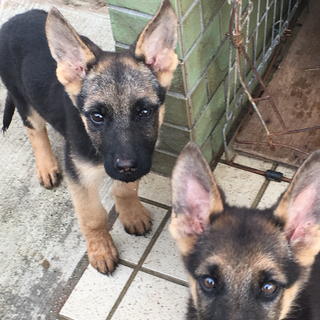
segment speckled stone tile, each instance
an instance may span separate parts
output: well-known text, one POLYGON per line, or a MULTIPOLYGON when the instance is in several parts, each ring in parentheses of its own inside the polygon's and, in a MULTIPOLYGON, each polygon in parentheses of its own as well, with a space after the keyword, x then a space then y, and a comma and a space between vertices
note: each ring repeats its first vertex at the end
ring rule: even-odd
POLYGON ((242 206, 249 207, 252 203, 260 189, 265 179, 264 177, 257 174, 252 173, 232 167, 219 163, 213 173, 218 185, 220 186, 226 195, 227 203, 231 205, 242 206))
POLYGON ((126 233, 121 222, 117 219, 110 233, 118 250, 120 259, 122 259, 134 263, 138 263, 142 255, 159 225, 164 217, 167 211, 149 204, 143 203, 144 206, 151 212, 151 216, 153 224, 151 232, 145 236, 137 236, 126 233))
MULTIPOLYGON (((284 191, 285 192, 289 185, 289 183, 285 182, 280 182, 282 183, 271 181, 270 182, 268 186, 259 203, 257 208, 262 209, 269 208, 275 204, 278 200, 284 191)), ((279 165, 276 169, 276 171, 283 173, 283 176, 288 178, 292 178, 294 175, 297 169, 293 167, 283 166, 285 165, 279 165)))
POLYGON ((165 177, 154 173, 150 173, 143 177, 140 182, 139 187, 139 196, 147 199, 152 200, 165 205, 171 206, 171 189, 170 178, 165 177))
POLYGON ((249 157, 242 155, 237 155, 234 162, 238 164, 239 164, 250 167, 260 170, 267 170, 271 169, 272 165, 272 163, 258 159, 249 157))
POLYGON ((143 267, 177 278, 181 280, 187 281, 187 273, 185 269, 176 243, 172 237, 168 229, 170 222, 169 220, 163 231, 157 240, 148 256, 147 257, 143 265, 143 267))
POLYGON ((284 174, 282 175, 288 178, 293 178, 294 175, 297 170, 297 168, 281 165, 279 165, 276 170, 280 172, 284 174))
POLYGON ((289 183, 283 182, 279 183, 279 182, 270 181, 270 182, 258 205, 257 208, 260 209, 270 208, 272 206, 276 203, 283 192, 285 192, 289 185, 289 183))
POLYGON ((152 320, 166 320, 170 319, 181 320, 185 319, 185 313, 187 309, 187 301, 189 294, 189 290, 188 288, 153 276, 139 271, 128 291, 121 302, 111 320, 131 320, 135 319, 152 320))
POLYGON ((110 311, 130 276, 133 270, 133 269, 120 265, 119 266, 112 276, 109 277, 99 273, 89 265, 85 272, 78 283, 60 312, 60 316, 63 318, 75 320, 105 320, 110 311))

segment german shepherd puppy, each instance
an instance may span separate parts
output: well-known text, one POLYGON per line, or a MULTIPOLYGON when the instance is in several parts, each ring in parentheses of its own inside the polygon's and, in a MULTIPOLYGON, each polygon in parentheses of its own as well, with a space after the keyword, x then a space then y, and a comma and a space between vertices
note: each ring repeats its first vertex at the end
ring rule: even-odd
POLYGON ((175 50, 177 39, 177 19, 173 8, 169 0, 163 0, 157 12, 128 51, 117 53, 103 51, 86 37, 79 36, 56 8, 52 8, 49 13, 39 10, 33 10, 16 16, 4 24, 0 32, 0 76, 8 91, 5 107, 3 123, 3 132, 9 127, 15 107, 18 111, 25 126, 35 154, 38 180, 44 187, 51 188, 58 185, 60 175, 57 161, 51 149, 46 129, 46 121, 65 138, 65 165, 68 184, 81 229, 86 239, 88 256, 92 266, 107 274, 114 270, 118 260, 118 252, 108 231, 108 215, 101 203, 98 192, 100 184, 106 173, 114 180, 113 192, 115 200, 115 207, 126 231, 131 234, 142 235, 148 232, 151 228, 149 211, 140 203, 138 196, 139 179, 149 172, 153 153, 163 119, 165 94, 170 85, 178 60, 175 50))
POLYGON ((173 200, 173 211, 170 230, 180 249, 188 273, 191 293, 187 315, 187 320, 270 320, 289 319, 320 320, 320 163, 320 151, 314 152, 300 168, 278 204, 272 209, 261 210, 232 207, 228 206, 214 179, 210 169, 197 146, 190 142, 181 153, 174 169, 172 178, 173 200))

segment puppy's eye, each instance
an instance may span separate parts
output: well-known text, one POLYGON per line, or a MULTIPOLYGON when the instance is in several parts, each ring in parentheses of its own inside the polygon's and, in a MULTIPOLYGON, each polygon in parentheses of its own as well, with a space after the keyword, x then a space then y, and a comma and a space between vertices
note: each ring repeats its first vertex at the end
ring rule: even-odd
POLYGON ((272 282, 269 281, 269 282, 264 283, 261 289, 262 292, 265 296, 269 297, 276 293, 277 292, 279 287, 276 283, 272 282))
POLYGON ((144 118, 149 117, 153 114, 153 109, 149 108, 144 108, 146 109, 141 110, 139 114, 140 118, 144 118))
POLYGON ((212 278, 208 277, 203 277, 201 281, 202 281, 203 288, 206 290, 210 291, 214 289, 216 285, 215 281, 212 278))
POLYGON ((99 124, 103 122, 104 120, 103 116, 101 114, 97 113, 93 113, 90 115, 90 119, 95 123, 99 124))

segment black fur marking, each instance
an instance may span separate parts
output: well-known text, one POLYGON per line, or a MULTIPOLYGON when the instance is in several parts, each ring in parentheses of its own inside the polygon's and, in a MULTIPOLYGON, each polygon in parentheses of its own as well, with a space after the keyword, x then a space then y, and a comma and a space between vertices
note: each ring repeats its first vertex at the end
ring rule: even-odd
POLYGON ((69 177, 73 182, 78 183, 79 181, 79 176, 76 169, 75 165, 71 157, 70 147, 68 143, 66 143, 65 146, 65 167, 69 177))
POLYGON ((24 119, 23 118, 23 122, 24 126, 30 129, 34 129, 33 125, 32 124, 29 120, 28 118, 24 119))
POLYGON ((159 85, 160 86, 155 87, 155 89, 157 93, 157 95, 159 99, 160 105, 162 105, 164 103, 166 94, 166 90, 163 86, 159 85))
POLYGON ((274 217, 273 220, 274 225, 278 228, 279 228, 280 231, 283 231, 285 226, 285 221, 279 217, 277 216, 278 217, 274 217))
POLYGON ((8 129, 12 120, 13 115, 15 110, 15 105, 13 100, 10 94, 8 92, 7 94, 3 117, 3 125, 2 129, 3 133, 8 129))

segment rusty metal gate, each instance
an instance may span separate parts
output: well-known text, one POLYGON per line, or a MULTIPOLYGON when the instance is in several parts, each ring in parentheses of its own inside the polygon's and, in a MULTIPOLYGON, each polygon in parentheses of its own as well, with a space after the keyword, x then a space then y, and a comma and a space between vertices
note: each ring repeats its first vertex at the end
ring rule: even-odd
MULTIPOLYGON (((287 130, 286 126, 283 121, 261 76, 273 62, 270 63, 271 58, 274 54, 280 43, 289 31, 288 28, 290 22, 296 13, 303 0, 261 0, 249 1, 235 0, 230 20, 230 26, 229 33, 230 39, 229 66, 227 81, 228 90, 225 97, 226 105, 226 123, 223 128, 223 133, 224 147, 227 161, 232 162, 228 149, 227 140, 227 134, 230 128, 231 121, 235 116, 241 107, 248 101, 257 114, 268 137, 268 142, 237 141, 238 143, 257 144, 267 144, 273 149, 275 145, 294 149, 293 147, 274 143, 273 137, 277 135, 293 134, 298 132, 317 129, 320 129, 320 127, 307 128, 296 130, 287 130), (265 122, 260 113, 256 103, 262 100, 267 100, 275 113, 281 125, 281 129, 277 132, 270 132, 265 122), (252 98, 252 91, 259 85, 264 94, 262 97, 252 98)), ((296 151, 306 153, 302 150, 296 149, 296 151)))

